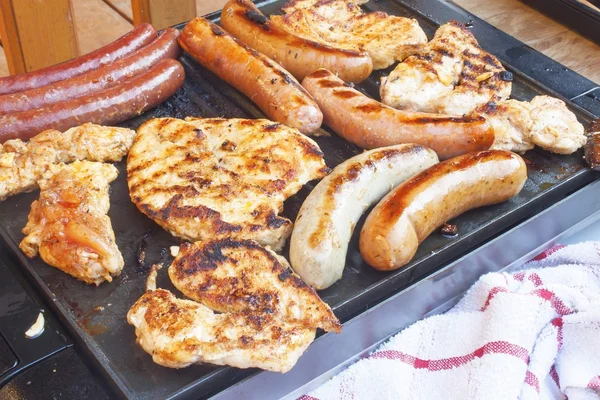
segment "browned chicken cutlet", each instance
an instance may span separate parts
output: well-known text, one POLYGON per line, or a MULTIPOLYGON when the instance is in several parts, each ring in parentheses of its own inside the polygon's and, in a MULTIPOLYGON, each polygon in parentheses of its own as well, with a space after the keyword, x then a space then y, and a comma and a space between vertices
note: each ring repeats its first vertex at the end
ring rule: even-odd
POLYGON ((113 165, 95 162, 77 161, 68 165, 60 164, 51 166, 39 182, 41 191, 39 200, 33 202, 26 226, 23 230, 25 237, 19 246, 25 255, 33 259, 38 253, 45 262, 87 283, 98 285, 104 281, 111 281, 114 276, 119 275, 124 264, 123 258, 117 246, 109 217, 106 215, 109 209, 109 183, 116 179, 118 172, 113 165))
POLYGON ((183 368, 195 363, 207 363, 245 368, 255 367, 276 372, 286 372, 291 369, 315 337, 315 329, 302 327, 280 320, 276 316, 264 313, 225 313, 217 314, 207 307, 193 301, 178 299, 169 291, 155 288, 156 269, 153 268, 149 278, 148 291, 132 306, 127 315, 128 322, 135 327, 137 341, 145 351, 149 353, 157 364, 172 368, 183 368))
POLYGON ((380 93, 382 102, 397 109, 455 115, 468 114, 478 107, 492 100, 499 101, 507 99, 511 93, 512 74, 506 71, 497 58, 481 49, 473 35, 467 27, 455 21, 451 21, 441 26, 436 32, 432 40, 420 48, 418 52, 397 65, 390 75, 381 79, 380 93))
POLYGON ((476 112, 484 116, 493 127, 495 135, 495 140, 491 148, 522 153, 532 148, 536 145, 546 150, 559 154, 571 154, 586 144, 587 138, 582 124, 578 122, 576 115, 570 111, 562 100, 548 96, 535 96, 530 102, 511 99, 504 101, 488 103, 478 108, 476 112))
POLYGON ((286 259, 252 241, 224 239, 183 245, 169 269, 169 275, 174 285, 186 296, 220 312, 258 312, 277 316, 284 321, 308 328, 321 328, 327 331, 340 332, 341 325, 327 304, 322 301, 314 290, 303 282, 292 270, 286 259))
POLYGON ((87 123, 78 127, 72 128, 64 132, 49 130, 42 132, 26 143, 18 139, 10 140, 0 145, 0 202, 12 195, 33 190, 38 187, 38 182, 51 165, 61 163, 68 163, 77 160, 83 160, 105 162, 116 162, 126 155, 133 142, 135 131, 126 128, 108 127, 87 123))
POLYGON ((364 13, 359 6, 367 2, 363 0, 291 0, 282 9, 286 14, 282 16, 274 15, 270 17, 272 23, 289 32, 304 38, 334 47, 350 50, 367 52, 372 59, 374 69, 384 69, 414 53, 419 46, 427 41, 427 37, 416 20, 407 18, 389 15, 383 12, 364 13))
POLYGON ((171 118, 149 120, 140 127, 127 161, 128 181, 131 199, 141 211, 174 235, 191 241, 208 240, 220 238, 252 239, 277 251, 282 248, 286 238, 291 234, 292 221, 277 215, 283 208, 284 200, 293 195, 308 181, 323 177, 328 171, 319 148, 314 141, 291 128, 266 120, 228 119, 189 119, 185 121, 171 118))

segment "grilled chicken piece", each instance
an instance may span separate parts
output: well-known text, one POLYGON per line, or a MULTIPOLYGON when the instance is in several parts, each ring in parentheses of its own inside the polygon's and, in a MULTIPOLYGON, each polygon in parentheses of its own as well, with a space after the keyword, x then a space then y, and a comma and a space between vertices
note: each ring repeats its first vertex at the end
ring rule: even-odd
POLYGON ((341 325, 327 304, 322 301, 314 290, 303 282, 292 270, 288 262, 282 257, 250 240, 241 241, 227 239, 182 245, 178 254, 169 269, 169 275, 175 287, 186 296, 203 304, 218 312, 258 312, 276 316, 292 324, 310 328, 321 328, 327 331, 340 332, 341 325))
POLYGON ((326 1, 308 0, 291 0, 282 9, 286 14, 282 16, 270 16, 272 23, 291 33, 301 37, 335 47, 344 49, 367 52, 372 58, 374 69, 383 69, 415 53, 417 46, 426 42, 428 39, 416 20, 402 17, 392 16, 382 12, 363 13, 359 5, 367 1, 330 0, 326 1))
POLYGON ((109 209, 109 183, 116 179, 118 172, 113 165, 95 162, 77 161, 68 165, 60 164, 51 166, 39 182, 41 191, 39 200, 33 202, 26 226, 22 231, 26 236, 19 246, 25 255, 33 259, 38 253, 45 262, 85 282, 98 285, 104 281, 111 281, 113 276, 119 275, 124 264, 123 258, 117 246, 109 217, 106 215, 109 209))
POLYGON ((163 289, 156 289, 155 278, 157 269, 153 269, 150 275, 147 291, 132 307, 127 314, 127 321, 135 327, 137 341, 145 351, 152 355, 154 362, 165 367, 180 368, 201 362, 245 368, 255 367, 282 373, 290 370, 315 337, 315 330, 291 324, 269 314, 239 313, 227 313, 217 314, 208 308, 193 301, 177 299, 172 293, 163 289))
POLYGON ((12 195, 33 190, 38 187, 37 182, 49 168, 53 164, 72 162, 76 160, 83 160, 105 162, 117 162, 125 155, 131 146, 135 135, 134 131, 126 128, 108 127, 87 123, 78 127, 72 128, 63 133, 55 130, 49 130, 42 132, 26 143, 18 139, 6 141, 4 145, 0 144, 0 202, 12 195))
POLYGON ((298 191, 307 181, 323 177, 329 171, 323 160, 323 155, 315 142, 291 128, 265 120, 227 119, 189 119, 185 121, 171 118, 149 120, 140 127, 127 161, 128 181, 131 199, 141 211, 174 235, 190 241, 208 240, 220 238, 252 239, 277 251, 281 249, 292 228, 292 221, 277 215, 283 208, 284 200, 298 191))
POLYGON ((590 167, 597 170, 600 169, 600 119, 592 121, 586 130, 587 141, 584 148, 585 159, 590 167))
POLYGON ((492 100, 501 101, 509 97, 512 86, 512 74, 506 71, 497 58, 481 49, 472 33, 463 25, 454 20, 441 26, 436 32, 433 39, 425 45, 421 46, 420 50, 397 65, 390 75, 381 79, 380 95, 383 103, 398 109, 456 115, 468 114, 476 108, 492 100))
POLYGON ((578 121, 574 113, 569 110, 563 101, 549 96, 536 96, 529 102, 509 100, 496 103, 491 102, 475 110, 482 114, 494 128, 495 141, 491 148, 496 149, 508 150, 521 153, 532 148, 536 145, 548 151, 560 154, 570 154, 585 145, 587 139, 584 133, 584 128, 578 121))

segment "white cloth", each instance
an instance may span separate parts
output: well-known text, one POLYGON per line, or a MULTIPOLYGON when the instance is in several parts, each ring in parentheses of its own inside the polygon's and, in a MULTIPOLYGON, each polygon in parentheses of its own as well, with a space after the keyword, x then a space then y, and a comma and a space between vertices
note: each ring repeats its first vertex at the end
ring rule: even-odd
POLYGON ((301 396, 302 400, 359 399, 486 399, 600 399, 600 242, 588 242, 575 245, 550 249, 525 265, 529 269, 514 273, 491 273, 483 276, 450 311, 418 322, 399 333, 369 356, 356 363, 307 395, 301 396))

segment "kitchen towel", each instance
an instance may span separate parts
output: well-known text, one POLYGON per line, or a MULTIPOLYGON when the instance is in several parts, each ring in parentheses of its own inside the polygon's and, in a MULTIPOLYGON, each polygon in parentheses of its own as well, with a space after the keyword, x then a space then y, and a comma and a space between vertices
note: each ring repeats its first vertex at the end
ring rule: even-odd
POLYGON ((362 399, 490 399, 600 399, 600 242, 587 242, 575 245, 554 247, 524 265, 524 269, 514 273, 489 273, 480 278, 457 305, 447 312, 418 322, 402 331, 367 357, 361 360, 310 393, 302 396, 299 400, 362 399))

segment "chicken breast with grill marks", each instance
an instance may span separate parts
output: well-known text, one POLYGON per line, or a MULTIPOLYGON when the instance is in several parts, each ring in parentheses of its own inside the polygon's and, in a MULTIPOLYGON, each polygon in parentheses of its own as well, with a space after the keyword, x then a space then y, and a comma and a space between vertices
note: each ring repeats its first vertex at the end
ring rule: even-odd
POLYGON ((174 285, 186 296, 220 312, 259 312, 277 316, 284 321, 308 328, 321 328, 327 331, 340 332, 341 325, 327 304, 322 301, 314 290, 303 282, 292 270, 286 259, 252 241, 226 239, 183 245, 169 269, 169 275, 174 285))
POLYGON ((381 79, 380 93, 382 102, 397 109, 455 115, 468 114, 478 107, 490 101, 501 101, 510 97, 512 86, 512 74, 507 73, 497 58, 481 49, 472 33, 463 25, 454 20, 441 26, 436 32, 433 39, 425 45, 421 46, 420 50, 397 65, 390 75, 381 79))
POLYGON ((536 145, 548 151, 560 154, 570 154, 584 146, 587 140, 583 125, 579 123, 574 113, 570 111, 562 100, 547 96, 536 96, 530 102, 513 100, 509 100, 496 103, 491 102, 475 110, 482 114, 494 128, 495 140, 491 148, 521 152, 531 149, 536 145))
POLYGON ((291 0, 282 9, 286 14, 282 16, 274 15, 270 17, 272 23, 293 34, 334 47, 350 50, 367 52, 372 59, 374 69, 384 69, 414 53, 418 46, 426 42, 428 39, 416 20, 397 16, 391 16, 383 12, 364 13, 359 6, 367 1, 329 0, 325 1, 309 0, 291 0))
POLYGON ((26 226, 23 230, 25 237, 19 246, 25 255, 33 259, 38 253, 45 262, 85 282, 98 285, 104 281, 111 281, 114 276, 119 275, 124 264, 123 258, 117 246, 109 217, 106 215, 109 209, 109 183, 116 179, 118 172, 113 165, 95 162, 77 161, 68 165, 60 164, 51 166, 39 182, 41 191, 39 200, 33 202, 26 226))
POLYGON ((0 201, 12 195, 33 190, 38 187, 37 181, 41 179, 44 173, 54 164, 72 162, 76 160, 83 160, 105 162, 117 162, 127 153, 133 142, 135 131, 126 128, 108 127, 87 123, 78 127, 72 128, 63 133, 55 130, 47 130, 37 135, 28 142, 24 142, 18 139, 10 140, 0 145, 0 201))
POLYGON ((277 372, 286 372, 291 369, 315 337, 315 330, 291 324, 279 319, 274 315, 263 313, 225 313, 217 314, 207 307, 193 301, 178 299, 169 291, 155 288, 156 268, 150 274, 147 292, 132 306, 127 315, 128 322, 135 327, 137 341, 145 351, 152 355, 154 362, 165 367, 182 368, 195 363, 207 363, 245 368, 255 367, 277 372))
POLYGON ((171 118, 149 120, 140 127, 127 161, 128 181, 131 199, 140 210, 174 235, 192 241, 208 240, 221 238, 252 239, 277 251, 281 249, 292 228, 292 221, 278 216, 285 199, 294 194, 308 181, 322 177, 328 173, 321 151, 315 142, 291 128, 265 120, 227 119, 189 119, 185 121, 171 118))

